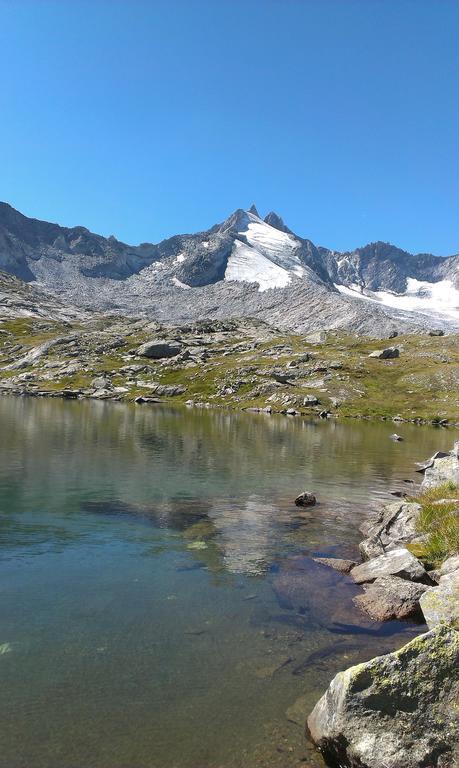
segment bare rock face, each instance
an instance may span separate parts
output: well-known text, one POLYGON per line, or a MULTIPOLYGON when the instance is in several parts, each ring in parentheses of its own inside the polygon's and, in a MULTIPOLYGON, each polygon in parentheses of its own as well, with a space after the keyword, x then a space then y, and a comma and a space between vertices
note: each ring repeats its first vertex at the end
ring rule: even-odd
POLYGON ((394 619, 404 619, 421 613, 419 600, 428 588, 426 585, 405 580, 397 576, 378 577, 372 584, 364 584, 364 594, 359 595, 354 598, 354 603, 372 618, 377 621, 384 621, 394 619))
POLYGON ((181 345, 175 342, 168 342, 161 340, 151 340, 141 345, 137 350, 137 355, 153 359, 171 358, 177 356, 181 351, 181 345))
POLYGON ((439 585, 427 590, 422 596, 420 600, 421 609, 429 628, 433 629, 439 625, 444 624, 453 624, 459 627, 459 570, 441 576, 439 585))
POLYGON ((392 550, 369 561, 357 566, 351 571, 351 575, 354 581, 359 584, 373 581, 379 577, 384 576, 399 576, 404 579, 416 581, 428 580, 426 571, 418 559, 413 556, 407 549, 401 547, 392 550))
POLYGON ((459 632, 449 627, 439 627, 416 638, 399 650, 353 667, 337 675, 308 718, 308 725, 311 736, 329 764, 341 768, 437 768, 454 768, 459 758, 459 719, 457 715, 457 703, 459 699, 459 632))

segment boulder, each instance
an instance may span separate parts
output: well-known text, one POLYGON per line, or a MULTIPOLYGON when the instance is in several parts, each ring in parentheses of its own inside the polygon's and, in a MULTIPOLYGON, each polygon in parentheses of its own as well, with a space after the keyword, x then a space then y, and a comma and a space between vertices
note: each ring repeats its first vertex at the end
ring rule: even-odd
POLYGON ((453 555, 445 560, 441 566, 438 572, 440 577, 451 573, 455 571, 459 570, 459 555, 453 555))
POLYGON ((301 507, 314 506, 316 503, 316 499, 315 495, 309 492, 303 492, 295 498, 295 505, 301 507))
POLYGON ((174 357, 181 353, 181 345, 176 342, 167 342, 163 340, 151 340, 141 345, 137 350, 136 354, 142 356, 153 359, 160 359, 174 357))
POLYGON ((426 585, 405 580, 396 575, 379 577, 371 584, 364 584, 365 593, 354 597, 354 603, 376 621, 384 621, 392 619, 403 619, 421 613, 419 601, 424 592, 429 589, 426 585))
POLYGON ((362 525, 360 529, 367 538, 358 545, 362 556, 367 559, 383 554, 386 550, 395 548, 402 543, 409 543, 418 537, 416 528, 421 508, 416 502, 397 501, 386 505, 376 517, 362 525))
POLYGON ((318 398, 312 395, 308 395, 303 398, 303 406, 309 407, 311 406, 315 406, 319 404, 319 402, 318 398))
POLYGON ((391 439, 394 441, 403 441, 404 439, 404 438, 396 433, 394 433, 390 435, 390 439, 391 439))
POLYGON ((330 567, 342 573, 349 573, 357 564, 357 562, 353 560, 340 558, 314 557, 313 560, 317 563, 330 567))
POLYGON ((429 627, 432 629, 442 624, 453 624, 459 627, 459 571, 455 571, 441 577, 439 585, 427 590, 422 596, 420 600, 420 604, 422 612, 429 627))
POLYGON ((440 627, 416 638, 399 650, 352 667, 336 675, 325 694, 316 705, 308 719, 310 735, 323 754, 328 764, 348 768, 418 768, 422 766, 434 768, 455 768, 459 755, 459 720, 457 716, 457 703, 459 699, 459 632, 447 627, 440 627))
POLYGON ((432 464, 425 469, 423 481, 421 485, 422 489, 430 488, 448 482, 452 482, 459 486, 459 458, 452 452, 446 456, 433 459, 432 464))
POLYGON ((371 353, 367 356, 371 358, 384 359, 393 359, 399 357, 400 351, 397 347, 389 347, 382 350, 376 350, 371 353))
POLYGON ((386 553, 355 567, 351 572, 352 579, 358 584, 373 581, 381 576, 399 576, 402 578, 413 581, 420 581, 428 579, 426 572, 419 560, 406 549, 403 546, 392 550, 386 553))

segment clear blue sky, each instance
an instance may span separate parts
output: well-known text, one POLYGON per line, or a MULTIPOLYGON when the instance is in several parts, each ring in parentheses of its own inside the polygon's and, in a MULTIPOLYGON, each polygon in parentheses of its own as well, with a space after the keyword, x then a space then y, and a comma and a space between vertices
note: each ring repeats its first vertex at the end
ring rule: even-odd
POLYGON ((458 0, 0 0, 0 198, 29 215, 71 226, 81 224, 97 232, 130 242, 157 241, 172 234, 202 230, 225 218, 233 209, 256 203, 262 213, 274 208, 293 229, 317 243, 343 250, 382 238, 412 251, 430 251, 441 256, 459 252, 458 178, 459 132, 458 0))

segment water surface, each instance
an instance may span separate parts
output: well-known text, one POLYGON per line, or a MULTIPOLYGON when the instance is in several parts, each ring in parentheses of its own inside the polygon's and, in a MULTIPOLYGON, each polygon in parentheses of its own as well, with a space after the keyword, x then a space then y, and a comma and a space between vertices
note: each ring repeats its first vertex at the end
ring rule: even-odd
POLYGON ((2 397, 0 405, 0 765, 5 768, 230 768, 320 766, 320 761, 302 735, 304 718, 337 670, 402 644, 423 627, 391 621, 383 626, 370 622, 353 608, 352 597, 357 591, 350 579, 313 563, 311 555, 356 556, 359 524, 368 510, 391 498, 389 490, 410 488, 404 481, 420 477, 413 473, 413 462, 452 445, 453 432, 397 424, 405 442, 392 443, 393 424, 350 421, 311 421, 264 415, 129 406, 109 403, 38 400, 2 397), (291 501, 302 490, 313 490, 321 503, 301 517, 291 501))

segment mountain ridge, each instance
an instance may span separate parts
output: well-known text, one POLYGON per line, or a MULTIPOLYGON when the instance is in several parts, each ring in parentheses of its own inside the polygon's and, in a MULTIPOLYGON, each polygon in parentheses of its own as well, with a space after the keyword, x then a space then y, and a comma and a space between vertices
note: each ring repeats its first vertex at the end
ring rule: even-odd
POLYGON ((118 311, 180 321, 199 316, 232 317, 235 313, 269 319, 271 313, 281 324, 294 330, 306 327, 341 327, 362 332, 378 322, 383 333, 399 325, 403 330, 416 330, 434 324, 449 330, 459 327, 459 255, 441 257, 423 253, 412 254, 389 243, 379 241, 345 252, 328 249, 294 233, 277 213, 271 211, 262 220, 254 204, 249 210, 237 209, 222 222, 195 234, 178 234, 154 244, 129 245, 112 236, 107 238, 91 232, 83 226, 65 227, 25 216, 7 203, 0 203, 0 269, 27 282, 36 282, 46 291, 57 293, 74 305, 98 311, 118 311))

